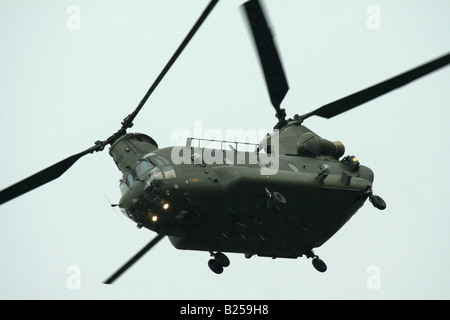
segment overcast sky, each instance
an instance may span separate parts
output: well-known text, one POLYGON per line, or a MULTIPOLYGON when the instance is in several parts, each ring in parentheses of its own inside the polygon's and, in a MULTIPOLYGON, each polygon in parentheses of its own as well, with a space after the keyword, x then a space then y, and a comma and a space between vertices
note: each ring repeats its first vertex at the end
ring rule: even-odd
MULTIPOLYGON (((450 71, 447 67, 405 87, 330 120, 312 117, 304 124, 325 139, 343 141, 347 154, 353 155, 375 172, 374 191, 387 201, 387 209, 379 212, 368 201, 337 234, 315 251, 329 265, 326 274, 317 273, 307 258, 292 259, 246 258, 241 254, 228 254, 232 264, 220 275, 212 274, 207 265, 209 253, 177 250, 165 238, 111 287, 101 283, 156 235, 152 231, 137 228, 133 222, 108 205, 120 199, 118 183, 121 176, 107 151, 84 157, 59 179, 5 204, 0 207, 0 299, 450 299, 450 256, 448 184, 450 71), (70 282, 76 272, 79 282, 70 282)), ((105 139, 118 129, 123 118, 133 110, 207 4, 206 0, 134 1, 42 1, 4 0, 0 2, 0 77, 2 189, 68 156, 91 147, 96 140, 105 139)), ((342 1, 283 0, 264 2, 277 42, 290 87, 283 104, 289 116, 302 114, 449 52, 450 4, 448 0, 342 1)), ((180 58, 150 98, 130 131, 147 133, 163 147, 180 143, 172 136, 180 129, 194 133, 194 122, 200 121, 203 133, 209 129, 249 129, 271 131, 276 122, 254 48, 239 6, 243 1, 223 0, 218 4, 180 58)))

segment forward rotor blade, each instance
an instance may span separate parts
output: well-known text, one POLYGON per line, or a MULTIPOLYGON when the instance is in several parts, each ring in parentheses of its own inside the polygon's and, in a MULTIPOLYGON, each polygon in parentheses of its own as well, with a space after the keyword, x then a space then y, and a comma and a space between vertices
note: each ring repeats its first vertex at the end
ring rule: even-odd
POLYGON ((126 271, 139 259, 155 245, 165 236, 160 234, 154 238, 144 247, 134 256, 118 270, 105 281, 103 282, 106 284, 111 284, 121 275, 126 271))
POLYGON ((131 127, 134 119, 152 93, 187 45, 219 0, 211 0, 206 8, 183 41, 173 55, 152 85, 135 110, 122 121, 122 126, 118 131, 103 142, 97 141, 95 146, 82 152, 71 156, 33 175, 5 189, 0 192, 0 205, 40 186, 58 178, 74 164, 78 159, 87 154, 96 151, 101 151, 108 144, 112 144, 120 137, 126 133, 126 129, 131 127))
POLYGON ((165 66, 147 92, 136 108, 131 114, 126 117, 122 123, 123 127, 128 128, 132 126, 132 122, 144 105, 150 96, 177 59, 188 44, 207 17, 219 0, 211 0, 203 12, 189 32, 165 66))
POLYGON ((342 113, 389 92, 405 85, 445 66, 450 63, 450 53, 422 65, 394 77, 367 88, 345 97, 325 105, 316 110, 299 117, 303 120, 314 115, 326 118, 331 118, 342 113))
POLYGON ((85 155, 93 152, 102 150, 102 146, 100 144, 96 144, 96 145, 84 151, 69 157, 37 173, 5 189, 0 192, 0 205, 6 202, 32 190, 58 178, 65 172, 78 160, 85 155))
POLYGON ((276 110, 279 121, 284 123, 285 115, 285 111, 280 106, 289 88, 287 81, 281 62, 280 58, 275 45, 273 36, 267 23, 265 16, 258 0, 252 0, 244 3, 245 10, 248 18, 248 22, 252 30, 254 41, 258 51, 267 86, 272 104, 276 110))

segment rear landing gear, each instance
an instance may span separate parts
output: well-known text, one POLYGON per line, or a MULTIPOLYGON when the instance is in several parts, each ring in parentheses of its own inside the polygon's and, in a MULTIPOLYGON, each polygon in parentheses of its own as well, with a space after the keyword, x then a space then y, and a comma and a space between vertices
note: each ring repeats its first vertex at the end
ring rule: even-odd
POLYGON ((369 198, 374 207, 380 210, 384 210, 386 208, 386 204, 384 200, 380 197, 376 195, 371 194, 369 198))
POLYGON ((370 186, 366 189, 366 192, 364 193, 368 194, 369 200, 376 209, 382 210, 386 209, 386 202, 379 196, 373 194, 373 191, 370 186))
POLYGON ((312 263, 313 267, 318 271, 322 273, 326 271, 327 269, 327 267, 324 261, 319 258, 320 257, 315 254, 314 254, 313 250, 312 250, 307 253, 306 252, 306 257, 309 258, 313 258, 312 263))
POLYGON ((217 274, 221 274, 223 272, 224 268, 229 266, 230 265, 230 261, 226 255, 221 252, 213 253, 211 251, 210 255, 214 258, 208 261, 208 265, 211 270, 212 271, 217 274))

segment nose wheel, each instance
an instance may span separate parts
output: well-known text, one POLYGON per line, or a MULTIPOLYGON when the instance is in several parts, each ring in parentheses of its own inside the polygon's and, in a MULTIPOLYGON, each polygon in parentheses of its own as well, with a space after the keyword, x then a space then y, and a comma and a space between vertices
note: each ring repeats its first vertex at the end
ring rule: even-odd
POLYGON ((217 274, 221 274, 223 272, 224 268, 229 266, 230 265, 230 261, 226 255, 221 252, 214 253, 212 252, 210 253, 213 258, 208 261, 208 265, 211 270, 212 271, 217 274))
POLYGON ((312 260, 312 264, 316 270, 322 273, 326 271, 327 269, 327 267, 324 261, 322 260, 317 256, 312 260))

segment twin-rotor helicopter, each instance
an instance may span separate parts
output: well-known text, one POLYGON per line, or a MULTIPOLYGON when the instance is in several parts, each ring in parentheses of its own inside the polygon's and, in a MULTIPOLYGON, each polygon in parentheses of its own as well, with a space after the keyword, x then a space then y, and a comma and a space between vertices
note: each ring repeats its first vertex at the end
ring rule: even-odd
POLYGON ((71 156, 7 188, 0 192, 0 205, 58 178, 83 156, 104 150, 109 145, 109 152, 122 175, 120 182, 121 197, 116 206, 140 228, 145 228, 158 233, 153 239, 104 283, 112 283, 166 235, 176 249, 207 251, 211 256, 207 266, 218 275, 231 264, 224 252, 241 253, 247 258, 258 256, 277 258, 312 257, 312 264, 320 272, 326 272, 327 266, 313 251, 329 239, 369 200, 376 209, 385 210, 386 204, 382 198, 373 194, 374 173, 353 155, 345 155, 345 146, 340 142, 331 142, 321 137, 303 125, 304 121, 312 116, 331 118, 387 93, 449 64, 450 53, 401 74, 321 107, 311 112, 286 119, 286 113, 281 104, 289 88, 282 64, 263 10, 258 0, 247 1, 243 5, 258 53, 271 102, 276 111, 277 122, 273 133, 269 134, 257 146, 233 141, 217 141, 189 138, 184 146, 161 148, 152 137, 139 133, 126 133, 143 106, 218 2, 211 0, 183 41, 133 112, 122 121, 120 129, 105 140, 98 140, 92 147, 71 156))

